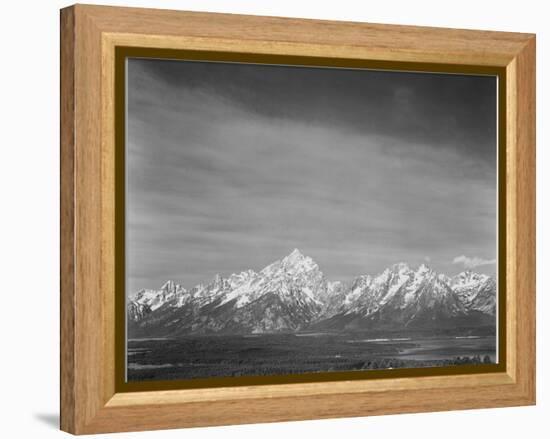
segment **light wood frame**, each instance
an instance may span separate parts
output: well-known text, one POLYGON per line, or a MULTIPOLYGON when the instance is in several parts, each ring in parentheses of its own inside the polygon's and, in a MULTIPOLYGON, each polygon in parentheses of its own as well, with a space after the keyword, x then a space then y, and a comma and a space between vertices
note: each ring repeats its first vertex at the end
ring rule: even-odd
POLYGON ((535 404, 535 36, 526 34, 386 25, 80 5, 61 10, 61 429, 76 434, 369 415, 535 404), (310 57, 341 58, 396 62, 500 67, 505 70, 506 196, 506 370, 496 373, 264 385, 124 393, 115 391, 115 299, 115 267, 114 125, 115 47, 145 47, 310 57))

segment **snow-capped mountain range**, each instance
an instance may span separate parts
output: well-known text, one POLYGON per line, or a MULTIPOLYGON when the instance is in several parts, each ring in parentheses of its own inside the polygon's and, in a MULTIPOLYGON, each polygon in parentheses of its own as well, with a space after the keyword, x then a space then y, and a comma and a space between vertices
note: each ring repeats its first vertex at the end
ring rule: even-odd
POLYGON ((495 325, 496 301, 496 282, 493 277, 468 271, 451 278, 435 272, 424 264, 415 270, 403 263, 393 265, 376 276, 362 275, 349 282, 328 281, 314 261, 296 249, 291 254, 257 272, 250 270, 224 278, 218 274, 209 284, 200 284, 189 290, 169 280, 158 290, 141 289, 127 301, 128 333, 129 338, 191 334, 224 333, 260 333, 308 330, 329 330, 334 331, 368 329, 441 328, 495 325))

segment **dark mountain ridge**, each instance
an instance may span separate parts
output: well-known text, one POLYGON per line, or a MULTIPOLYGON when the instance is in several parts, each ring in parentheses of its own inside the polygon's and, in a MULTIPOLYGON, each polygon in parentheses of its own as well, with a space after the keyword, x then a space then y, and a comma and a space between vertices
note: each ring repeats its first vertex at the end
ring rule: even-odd
POLYGON ((179 336, 194 334, 249 334, 305 331, 309 330, 338 331, 371 330, 438 329, 467 327, 496 326, 496 281, 493 277, 468 271, 451 278, 435 272, 424 264, 414 270, 404 263, 394 265, 375 276, 361 275, 349 283, 327 281, 315 261, 295 250, 286 257, 269 265, 257 273, 250 270, 224 278, 218 275, 207 285, 200 284, 189 290, 171 281, 166 282, 159 290, 139 290, 127 303, 128 338, 179 336))

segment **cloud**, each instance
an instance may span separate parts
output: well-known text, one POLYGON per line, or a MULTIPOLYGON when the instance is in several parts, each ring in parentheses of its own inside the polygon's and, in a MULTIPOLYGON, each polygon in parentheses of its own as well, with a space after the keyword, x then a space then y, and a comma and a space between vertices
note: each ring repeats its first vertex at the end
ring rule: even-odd
POLYGON ((484 259, 476 256, 472 257, 468 257, 464 255, 454 257, 453 264, 463 264, 464 268, 471 269, 480 266, 491 265, 496 263, 496 259, 484 259))
MULTIPOLYGON (((459 142, 470 129, 444 128, 446 138, 412 135, 426 128, 426 132, 445 124, 430 113, 419 118, 414 126, 403 104, 417 105, 415 96, 423 96, 427 106, 445 114, 446 100, 428 86, 422 87, 393 75, 379 79, 361 76, 356 79, 365 89, 363 94, 338 76, 319 78, 326 70, 305 74, 296 93, 286 86, 295 82, 295 75, 272 75, 283 82, 280 88, 266 84, 263 74, 253 81, 230 84, 234 65, 201 71, 187 63, 170 65, 164 77, 158 77, 139 60, 132 60, 128 71, 127 240, 128 292, 144 288, 157 288, 170 278, 190 288, 219 274, 226 276, 249 268, 258 270, 298 248, 317 262, 328 279, 349 281, 359 274, 375 274, 399 260, 418 265, 427 254, 435 271, 449 273, 459 266, 450 264, 456 254, 495 256, 496 183, 494 161, 484 166, 468 145, 475 145, 475 150, 494 149, 494 142, 459 142), (338 95, 318 103, 314 98, 323 95, 338 85, 338 95), (401 88, 393 102, 394 92, 402 81, 409 89, 401 88), (361 123, 350 123, 349 118, 361 118, 361 123), (299 93, 305 87, 312 93, 299 93), (380 121, 387 120, 386 130, 380 121)), ((453 86, 449 81, 455 76, 444 75, 442 92, 453 86)), ((483 107, 467 104, 477 118, 483 107)))

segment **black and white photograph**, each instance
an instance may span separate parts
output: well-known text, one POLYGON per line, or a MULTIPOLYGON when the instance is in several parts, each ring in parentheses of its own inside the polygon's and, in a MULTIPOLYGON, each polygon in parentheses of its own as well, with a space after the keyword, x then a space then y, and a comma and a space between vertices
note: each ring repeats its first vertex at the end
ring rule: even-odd
POLYGON ((498 117, 497 76, 142 58, 126 59, 126 237, 126 381, 183 380, 203 378, 268 376, 328 372, 429 368, 498 363, 498 117))

